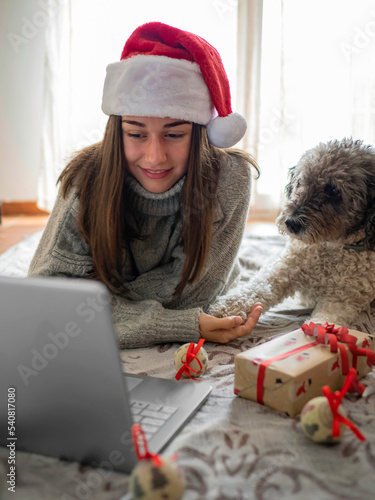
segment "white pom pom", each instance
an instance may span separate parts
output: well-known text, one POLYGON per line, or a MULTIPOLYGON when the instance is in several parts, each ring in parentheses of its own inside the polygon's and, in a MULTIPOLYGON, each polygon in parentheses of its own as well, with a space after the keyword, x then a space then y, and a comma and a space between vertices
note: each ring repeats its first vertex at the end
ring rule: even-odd
POLYGON ((233 146, 242 139, 245 134, 247 127, 247 123, 244 117, 237 113, 232 113, 224 117, 217 116, 207 124, 207 133, 210 143, 215 146, 221 148, 227 148, 233 146))

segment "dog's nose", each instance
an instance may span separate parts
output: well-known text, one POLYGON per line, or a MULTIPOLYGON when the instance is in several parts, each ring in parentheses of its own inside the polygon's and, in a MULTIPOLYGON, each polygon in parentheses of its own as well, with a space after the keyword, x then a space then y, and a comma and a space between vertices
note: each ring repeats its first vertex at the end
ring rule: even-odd
POLYGON ((290 232, 297 235, 302 228, 302 224, 296 220, 292 219, 286 219, 285 222, 285 224, 290 232))

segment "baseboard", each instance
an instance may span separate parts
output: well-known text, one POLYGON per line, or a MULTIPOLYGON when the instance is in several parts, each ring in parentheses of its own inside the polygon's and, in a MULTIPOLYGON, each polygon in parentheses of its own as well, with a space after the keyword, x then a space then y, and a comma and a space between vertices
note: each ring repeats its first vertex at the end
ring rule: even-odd
POLYGON ((0 208, 2 216, 13 215, 49 215, 49 212, 44 211, 38 208, 36 201, 14 202, 7 202, 3 201, 5 202, 0 203, 0 208))

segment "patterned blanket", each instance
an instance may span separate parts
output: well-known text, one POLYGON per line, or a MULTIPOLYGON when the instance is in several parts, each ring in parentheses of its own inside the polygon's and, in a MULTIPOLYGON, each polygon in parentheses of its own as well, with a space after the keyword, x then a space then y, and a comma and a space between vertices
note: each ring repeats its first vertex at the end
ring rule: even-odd
MULTIPOLYGON (((292 419, 264 406, 236 397, 233 392, 234 366, 233 362, 236 354, 264 342, 273 337, 300 327, 309 313, 294 300, 288 299, 261 318, 253 334, 247 338, 234 341, 227 345, 205 343, 209 358, 208 368, 202 378, 213 386, 213 391, 204 405, 164 452, 165 456, 178 455, 177 462, 183 470, 188 485, 183 500, 265 500, 282 499, 295 500, 366 499, 373 498, 375 487, 375 390, 366 397, 352 396, 344 398, 343 404, 349 418, 367 438, 361 443, 350 430, 344 433, 340 442, 334 445, 319 445, 309 440, 301 430, 299 417, 292 419)), ((17 480, 16 493, 8 493, 6 482, 8 451, 0 447, 0 498, 22 500, 132 500, 128 490, 128 476, 29 453, 17 452, 17 480)), ((122 351, 121 357, 127 371, 172 379, 175 375, 173 359, 178 344, 164 344, 156 347, 122 351)), ((265 262, 275 259, 285 244, 281 237, 250 237, 244 238, 241 254, 245 280, 265 262)), ((24 276, 40 236, 39 232, 0 256, 0 274, 24 276)), ((367 314, 363 314, 355 328, 370 333, 375 331, 375 308, 367 314)), ((375 373, 371 372, 361 381, 366 385, 375 384, 375 373)))

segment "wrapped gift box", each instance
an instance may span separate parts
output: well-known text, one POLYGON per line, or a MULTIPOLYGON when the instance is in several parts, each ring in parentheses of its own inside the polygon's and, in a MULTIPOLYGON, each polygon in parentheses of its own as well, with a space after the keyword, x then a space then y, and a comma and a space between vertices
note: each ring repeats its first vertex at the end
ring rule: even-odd
POLYGON ((357 370, 359 379, 371 370, 371 364, 375 364, 375 357, 374 353, 375 341, 374 336, 362 332, 331 325, 315 325, 311 322, 310 325, 303 325, 302 328, 276 338, 242 353, 235 357, 235 369, 234 392, 238 396, 255 401, 280 411, 292 417, 298 414, 309 400, 315 397, 322 396, 322 387, 327 384, 333 391, 341 388, 350 367, 354 366, 357 370))

